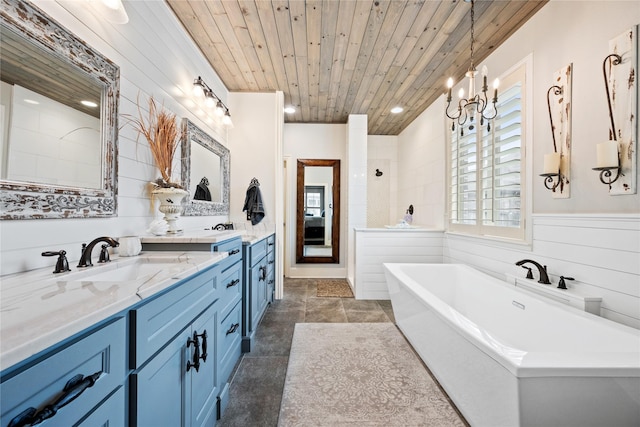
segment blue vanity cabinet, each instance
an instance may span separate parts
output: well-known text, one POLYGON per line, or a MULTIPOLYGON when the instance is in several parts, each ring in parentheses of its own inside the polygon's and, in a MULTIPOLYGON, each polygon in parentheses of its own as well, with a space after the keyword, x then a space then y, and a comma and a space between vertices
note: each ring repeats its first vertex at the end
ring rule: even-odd
POLYGON ((188 426, 195 427, 215 425, 218 392, 216 373, 216 344, 217 311, 214 303, 173 339, 156 355, 141 368, 131 375, 131 394, 134 399, 131 412, 131 426, 188 426), (199 338, 200 350, 196 350, 194 334, 199 338), (201 347, 206 342, 206 353, 201 347))
POLYGON ((221 296, 219 304, 218 315, 220 322, 218 329, 218 345, 217 362, 219 383, 218 384, 219 393, 218 398, 218 419, 222 416, 228 404, 229 398, 229 380, 234 367, 241 355, 242 295, 243 286, 242 267, 242 240, 238 238, 212 245, 214 251, 226 252, 230 255, 220 262, 220 281, 221 296))
POLYGON ((267 302, 270 303, 274 301, 275 287, 275 234, 271 234, 267 239, 267 296, 267 302))
MULTIPOLYGON (((126 354, 126 319, 122 316, 117 316, 57 345, 37 359, 3 372, 0 387, 2 402, 1 426, 6 427, 20 414, 32 408, 38 412, 60 400, 64 396, 78 395, 77 397, 61 408, 41 425, 56 426, 92 426, 99 425, 126 426, 125 404, 126 354), (85 388, 82 384, 90 384, 94 384, 85 388)), ((24 423, 14 422, 13 426, 32 425, 24 423)))
POLYGON ((243 308, 242 351, 247 352, 251 351, 252 343, 259 323, 271 299, 269 292, 269 265, 269 259, 270 253, 274 251, 275 244, 269 246, 269 240, 273 238, 272 242, 275 242, 275 235, 272 234, 258 241, 245 242, 243 245, 243 269, 244 273, 243 308))
POLYGON ((238 302, 229 313, 221 322, 218 331, 218 348, 220 349, 218 363, 218 373, 220 380, 219 386, 218 413, 218 419, 221 418, 228 404, 230 387, 229 381, 234 367, 241 355, 241 346, 242 338, 241 334, 242 316, 242 305, 239 300, 238 302))
MULTIPOLYGON (((221 417, 228 403, 230 374, 241 355, 241 337, 243 320, 242 316, 244 279, 243 274, 243 246, 241 237, 237 235, 228 239, 213 243, 208 242, 154 243, 143 243, 143 249, 163 251, 171 250, 225 252, 228 256, 220 261, 216 266, 216 291, 217 331, 215 361, 216 368, 217 418, 221 417)), ((133 360, 145 360, 149 355, 158 350, 158 344, 166 342, 166 338, 153 331, 168 327, 162 323, 167 322, 180 326, 185 322, 174 317, 149 313, 149 322, 156 322, 155 326, 151 326, 147 333, 137 333, 136 355, 133 360), (152 346, 152 341, 157 341, 152 346)), ((171 357, 178 358, 178 353, 172 356, 164 355, 169 359, 171 357)), ((172 331, 176 332, 174 326, 170 325, 172 331)))
POLYGON ((221 298, 220 281, 220 264, 198 273, 159 296, 131 311, 131 363, 134 370, 130 376, 130 425, 142 427, 151 426, 211 426, 215 424, 219 391, 217 371, 219 304, 221 298))

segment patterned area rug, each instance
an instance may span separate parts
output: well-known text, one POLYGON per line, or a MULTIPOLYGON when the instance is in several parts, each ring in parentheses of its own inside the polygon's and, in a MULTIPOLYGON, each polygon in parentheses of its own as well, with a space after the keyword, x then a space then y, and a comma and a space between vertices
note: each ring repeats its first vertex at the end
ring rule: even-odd
POLYGON ((278 423, 278 427, 303 426, 399 426, 440 426, 466 426, 395 326, 389 323, 298 323, 295 328, 278 423))
POLYGON ((340 279, 333 280, 329 279, 322 279, 317 281, 317 297, 333 297, 352 298, 354 297, 350 287, 346 280, 340 279))

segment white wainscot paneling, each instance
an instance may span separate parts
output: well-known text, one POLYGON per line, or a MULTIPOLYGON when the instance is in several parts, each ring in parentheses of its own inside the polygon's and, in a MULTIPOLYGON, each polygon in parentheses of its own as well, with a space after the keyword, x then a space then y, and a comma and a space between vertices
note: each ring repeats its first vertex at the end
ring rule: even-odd
POLYGON ((443 259, 443 231, 439 230, 416 229, 406 230, 382 229, 356 229, 356 257, 354 293, 356 299, 389 299, 389 295, 382 264, 387 263, 441 263, 443 259))
MULTIPOLYGON (((523 278, 526 271, 515 265, 515 261, 526 258, 532 259, 546 266, 551 281, 556 287, 560 276, 573 277, 576 281, 567 281, 567 286, 588 295, 602 297, 600 316, 640 329, 640 215, 549 215, 533 216, 533 247, 501 244, 493 241, 450 234, 446 235, 444 246, 444 262, 467 264, 503 280, 505 272, 523 278)), ((534 270, 536 281, 539 274, 534 270)))

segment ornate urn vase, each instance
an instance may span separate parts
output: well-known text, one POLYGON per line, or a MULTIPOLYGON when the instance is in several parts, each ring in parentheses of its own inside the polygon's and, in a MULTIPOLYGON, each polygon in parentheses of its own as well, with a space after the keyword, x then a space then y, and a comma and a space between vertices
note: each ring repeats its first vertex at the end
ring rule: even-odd
POLYGON ((177 228, 177 221, 184 208, 182 204, 183 199, 190 193, 180 188, 169 187, 171 188, 157 188, 152 191, 153 196, 157 198, 160 204, 159 211, 163 213, 165 221, 167 222, 169 226, 167 232, 169 234, 174 234, 183 231, 177 228))

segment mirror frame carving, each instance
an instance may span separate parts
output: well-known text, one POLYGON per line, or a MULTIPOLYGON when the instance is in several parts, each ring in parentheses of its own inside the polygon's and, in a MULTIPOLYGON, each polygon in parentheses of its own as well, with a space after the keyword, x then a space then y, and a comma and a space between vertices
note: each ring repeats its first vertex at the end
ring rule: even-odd
POLYGON ((181 166, 182 170, 181 183, 184 189, 189 192, 191 198, 190 180, 191 172, 191 142, 192 140, 198 143, 220 157, 221 161, 222 182, 221 187, 222 202, 214 202, 190 199, 186 204, 183 216, 195 216, 228 215, 230 211, 229 205, 230 195, 230 150, 201 129, 187 118, 183 118, 182 123, 181 149, 182 153, 182 161, 181 166))
POLYGON ((74 67, 85 73, 102 86, 101 106, 102 176, 102 187, 98 189, 71 187, 5 180, 0 180, 0 219, 44 219, 67 218, 88 218, 117 216, 117 167, 118 109, 120 73, 119 67, 29 2, 21 1, 3 1, 0 10, 1 25, 19 34, 28 41, 65 60, 70 67, 74 67))
POLYGON ((297 177, 296 190, 297 194, 296 207, 296 263, 339 263, 340 229, 340 160, 297 159, 297 177), (332 201, 333 205, 332 224, 332 255, 323 257, 319 256, 304 256, 304 204, 305 168, 310 166, 324 166, 333 168, 333 173, 332 177, 333 181, 332 201))

